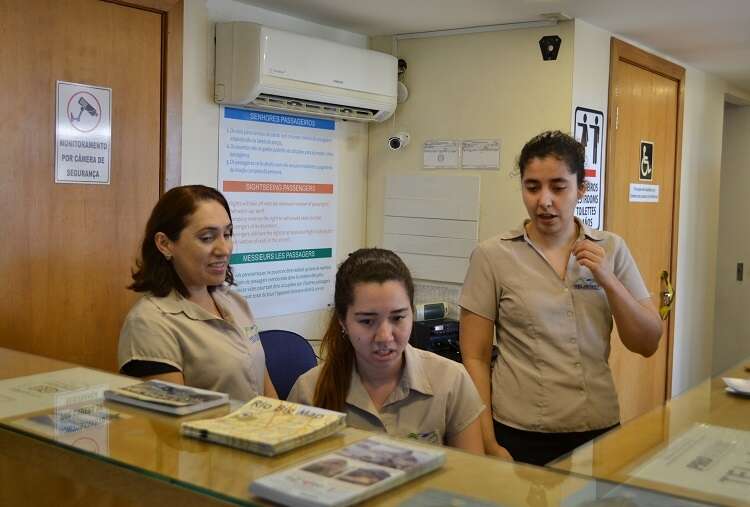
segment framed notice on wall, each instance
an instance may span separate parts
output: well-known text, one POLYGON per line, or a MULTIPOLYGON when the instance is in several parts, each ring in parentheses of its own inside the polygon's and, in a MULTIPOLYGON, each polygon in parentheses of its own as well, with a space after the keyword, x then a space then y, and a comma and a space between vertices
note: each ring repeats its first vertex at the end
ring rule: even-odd
POLYGON ((57 81, 56 96, 55 183, 110 184, 111 134, 111 89, 102 87, 57 81))

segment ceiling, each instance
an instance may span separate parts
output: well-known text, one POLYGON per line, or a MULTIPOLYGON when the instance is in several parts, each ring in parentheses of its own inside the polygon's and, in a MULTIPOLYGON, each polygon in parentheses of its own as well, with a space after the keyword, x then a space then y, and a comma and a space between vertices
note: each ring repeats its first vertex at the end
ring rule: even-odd
POLYGON ((459 28, 544 19, 542 15, 548 13, 563 13, 572 18, 577 18, 672 57, 683 63, 717 76, 750 94, 750 0, 375 0, 242 0, 262 8, 353 32, 369 35, 389 35, 459 28))

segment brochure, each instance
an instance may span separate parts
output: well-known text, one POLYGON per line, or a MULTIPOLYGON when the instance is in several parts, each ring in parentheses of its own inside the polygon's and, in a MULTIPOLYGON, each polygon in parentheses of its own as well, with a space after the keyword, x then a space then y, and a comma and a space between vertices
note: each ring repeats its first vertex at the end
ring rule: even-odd
POLYGON ((259 497, 291 507, 332 507, 347 506, 372 497, 440 467, 445 462, 445 451, 437 447, 421 446, 383 436, 374 436, 355 443, 336 451, 294 467, 262 477, 251 484, 250 491, 259 497))
POLYGON ((148 381, 118 389, 108 390, 104 392, 105 399, 175 415, 185 415, 212 408, 228 403, 229 399, 227 394, 185 386, 157 380, 148 380, 148 381))

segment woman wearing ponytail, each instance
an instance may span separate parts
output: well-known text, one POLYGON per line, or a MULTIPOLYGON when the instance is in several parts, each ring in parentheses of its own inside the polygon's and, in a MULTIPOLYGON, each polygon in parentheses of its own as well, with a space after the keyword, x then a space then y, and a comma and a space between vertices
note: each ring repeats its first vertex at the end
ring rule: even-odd
POLYGON ((483 448, 479 416, 484 406, 475 387, 462 365, 426 351, 415 349, 408 344, 413 322, 413 304, 414 286, 409 270, 398 256, 389 250, 370 248, 353 252, 340 267, 336 276, 334 313, 321 345, 324 362, 300 377, 289 395, 288 400, 346 412, 348 426, 446 445, 482 454, 483 448))

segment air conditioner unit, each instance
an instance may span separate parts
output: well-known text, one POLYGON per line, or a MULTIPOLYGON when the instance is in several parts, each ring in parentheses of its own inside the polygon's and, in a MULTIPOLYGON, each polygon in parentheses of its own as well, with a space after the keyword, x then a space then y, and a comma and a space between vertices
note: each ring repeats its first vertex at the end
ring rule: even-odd
POLYGON ((387 119, 396 108, 397 92, 397 60, 391 55, 288 32, 246 22, 232 22, 216 24, 215 103, 247 106, 340 119, 378 122, 387 119))

